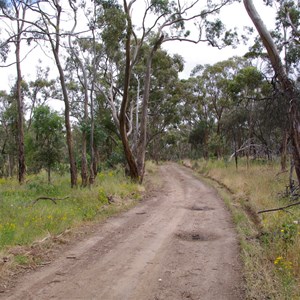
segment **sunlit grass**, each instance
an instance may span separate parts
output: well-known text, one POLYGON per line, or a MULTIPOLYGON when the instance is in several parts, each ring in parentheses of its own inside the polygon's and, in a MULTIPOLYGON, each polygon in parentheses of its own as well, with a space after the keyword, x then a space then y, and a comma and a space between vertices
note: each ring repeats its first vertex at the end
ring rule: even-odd
POLYGON ((288 173, 279 173, 280 168, 279 163, 255 160, 247 164, 246 160, 239 160, 238 170, 233 162, 228 162, 220 160, 201 160, 196 162, 188 162, 197 171, 227 187, 233 194, 227 194, 224 189, 219 191, 232 212, 233 220, 239 232, 242 256, 245 267, 245 277, 247 282, 249 299, 300 299, 299 287, 300 283, 300 224, 300 207, 294 207, 288 211, 281 211, 261 214, 257 214, 258 211, 270 208, 281 207, 291 203, 289 199, 281 197, 288 182, 288 173))

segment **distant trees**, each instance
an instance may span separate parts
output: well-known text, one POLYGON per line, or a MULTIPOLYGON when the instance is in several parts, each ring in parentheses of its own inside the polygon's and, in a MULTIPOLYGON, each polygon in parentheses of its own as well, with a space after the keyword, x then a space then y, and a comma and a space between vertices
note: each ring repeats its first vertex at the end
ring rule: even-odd
MULTIPOLYGON (((16 46, 16 83, 10 92, 0 92, 3 102, 0 107, 0 176, 10 176, 14 174, 18 165, 20 183, 25 179, 20 175, 25 169, 25 154, 29 173, 45 167, 50 179, 53 167, 59 160, 61 152, 55 154, 54 150, 65 151, 63 157, 67 157, 70 168, 71 187, 77 186, 77 173, 81 168, 81 183, 83 187, 93 183, 100 167, 123 163, 132 179, 142 182, 144 174, 146 157, 157 160, 190 157, 220 158, 244 155, 248 158, 264 155, 270 158, 281 153, 283 170, 287 150, 288 136, 293 138, 296 150, 298 116, 294 94, 283 101, 288 82, 292 83, 293 93, 297 91, 295 81, 299 67, 298 35, 299 17, 294 1, 279 1, 278 23, 273 38, 279 51, 284 51, 282 65, 289 82, 276 70, 276 81, 272 69, 258 69, 256 62, 257 57, 270 64, 258 39, 246 57, 236 57, 210 65, 197 65, 188 80, 180 80, 178 75, 184 68, 183 58, 178 55, 171 55, 161 47, 165 42, 176 41, 193 43, 204 42, 220 49, 237 41, 237 34, 226 29, 217 15, 221 8, 233 1, 209 1, 204 4, 199 1, 149 1, 139 6, 140 24, 136 24, 137 1, 127 1, 103 0, 84 5, 72 1, 28 2, 24 0, 15 4, 0 2, 0 20, 7 17, 7 23, 0 25, 15 29, 9 34, 1 35, 0 58, 4 61, 10 54, 10 46, 16 46), (49 69, 44 68, 41 61, 34 80, 27 80, 21 73, 22 60, 26 58, 24 49, 35 43, 42 49, 41 60, 44 54, 53 58, 58 79, 49 79, 49 69), (64 125, 60 124, 61 118, 50 109, 54 100, 63 102, 64 125), (51 148, 58 161, 50 160, 45 155, 47 146, 51 148), (41 119, 51 123, 53 135, 43 127, 41 119), (23 7, 30 15, 30 19, 25 18, 23 7), (294 129, 287 135, 287 124, 294 129), (24 137, 26 141, 25 153, 20 145, 24 145, 24 137), (67 147, 61 144, 63 136, 67 147)), ((297 158, 294 153, 294 160, 297 166, 297 158)))
MULTIPOLYGON (((267 107, 272 96, 272 85, 266 80, 261 72, 255 67, 251 65, 251 60, 236 57, 231 59, 211 65, 198 66, 193 70, 191 78, 182 83, 182 87, 185 91, 182 98, 181 123, 180 127, 189 134, 189 142, 191 145, 191 155, 195 157, 200 156, 207 158, 212 156, 219 158, 229 155, 235 151, 243 151, 242 153, 248 155, 259 155, 259 152, 267 153, 267 149, 274 149, 274 140, 267 140, 271 136, 264 117, 262 115, 267 107)), ((278 121, 274 126, 274 132, 279 125, 278 121)))

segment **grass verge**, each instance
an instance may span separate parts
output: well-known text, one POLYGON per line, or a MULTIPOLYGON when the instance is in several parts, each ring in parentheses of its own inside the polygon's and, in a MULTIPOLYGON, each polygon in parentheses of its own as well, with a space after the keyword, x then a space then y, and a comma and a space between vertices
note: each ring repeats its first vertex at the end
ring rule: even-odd
POLYGON ((249 166, 242 160, 237 171, 234 164, 223 161, 185 161, 184 164, 192 168, 204 177, 209 183, 215 187, 231 212, 233 220, 238 231, 241 249, 241 257, 244 264, 244 271, 247 299, 300 299, 300 292, 299 288, 300 280, 300 254, 299 250, 300 242, 300 229, 299 225, 300 215, 299 207, 295 207, 285 212, 276 212, 257 215, 257 211, 268 208, 280 207, 291 203, 290 200, 281 196, 288 181, 286 172, 278 175, 279 166, 275 163, 252 162, 249 166))
POLYGON ((52 185, 47 184, 47 176, 43 173, 32 176, 28 176, 26 184, 20 186, 15 179, 0 179, 0 279, 6 278, 10 274, 21 268, 31 268, 43 264, 47 261, 47 249, 51 248, 52 243, 63 244, 70 231, 83 225, 98 222, 118 212, 129 209, 141 199, 144 189, 143 187, 130 181, 121 169, 99 173, 93 186, 89 188, 79 188, 71 189, 69 185, 69 176, 54 175, 52 185), (40 197, 46 197, 52 199, 40 199, 40 197))

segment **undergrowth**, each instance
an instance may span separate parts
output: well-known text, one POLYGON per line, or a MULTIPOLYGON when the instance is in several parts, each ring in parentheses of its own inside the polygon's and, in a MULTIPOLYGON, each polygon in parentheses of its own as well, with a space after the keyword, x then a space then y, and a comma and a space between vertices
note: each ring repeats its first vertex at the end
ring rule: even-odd
MULTIPOLYGON (((114 212, 129 203, 128 199, 135 200, 141 198, 142 187, 132 183, 129 179, 124 176, 122 171, 115 170, 99 173, 96 179, 96 183, 91 188, 79 188, 71 189, 68 176, 54 175, 52 185, 47 184, 47 177, 45 173, 28 176, 26 184, 20 186, 15 179, 0 179, 0 251, 4 250, 8 247, 19 245, 28 245, 38 239, 40 239, 47 235, 56 235, 67 229, 88 221, 98 220, 114 212), (36 200, 40 197, 47 197, 55 199, 57 204, 50 200, 44 199, 36 200)), ((18 257, 19 262, 24 264, 24 259, 18 257)))
POLYGON ((291 199, 281 197, 288 182, 288 173, 279 173, 279 165, 275 162, 252 161, 249 165, 241 159, 237 170, 233 162, 219 161, 185 161, 184 163, 198 172, 218 188, 220 194, 231 211, 240 239, 241 255, 245 268, 245 277, 247 289, 247 299, 300 299, 300 293, 299 289, 300 281, 300 207, 296 206, 286 211, 281 211, 258 214, 256 213, 261 210, 280 207, 291 204, 291 199))

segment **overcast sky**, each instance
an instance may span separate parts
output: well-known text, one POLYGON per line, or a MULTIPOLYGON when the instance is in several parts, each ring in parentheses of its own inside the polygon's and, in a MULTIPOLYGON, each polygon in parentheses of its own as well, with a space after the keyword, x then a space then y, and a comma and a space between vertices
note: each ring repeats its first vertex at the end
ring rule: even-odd
MULTIPOLYGON (((184 57, 185 63, 185 68, 180 77, 183 78, 187 78, 194 67, 198 64, 211 64, 226 59, 235 55, 243 55, 247 50, 249 46, 239 45, 235 50, 230 47, 220 50, 211 47, 204 43, 195 44, 184 42, 168 42, 163 44, 163 48, 174 54, 176 53, 184 57)), ((225 23, 228 28, 238 27, 241 31, 244 26, 252 26, 251 20, 249 18, 242 3, 236 3, 224 8, 223 8, 219 18, 225 23)), ((34 79, 35 67, 38 63, 38 59, 42 59, 45 64, 47 60, 43 56, 45 55, 40 51, 33 51, 22 64, 23 77, 28 81, 34 79)), ((0 68, 0 74, 1 78, 0 83, 0 90, 10 90, 10 86, 13 85, 15 76, 15 66, 8 68, 0 68)), ((262 0, 254 0, 257 9, 263 18, 266 25, 270 30, 274 25, 274 15, 272 9, 264 6, 262 0)), ((56 70, 53 66, 53 75, 56 70)))
MULTIPOLYGON (((181 77, 185 78, 189 77, 191 70, 198 64, 212 64, 224 60, 233 56, 242 56, 247 52, 249 45, 240 44, 235 50, 231 47, 227 47, 220 50, 207 45, 206 43, 201 43, 197 44, 178 42, 170 42, 163 45, 163 47, 171 53, 177 53, 184 57, 186 62, 184 71, 182 72, 181 77)), ((254 27, 244 7, 242 2, 240 3, 235 3, 222 9, 219 18, 226 24, 227 28, 233 28, 237 27, 242 33, 244 25, 254 27)), ((273 29, 275 23, 274 16, 274 10, 271 8, 264 5, 262 0, 254 0, 256 8, 262 17, 264 22, 268 29, 273 29)), ((254 30, 253 38, 258 35, 254 30)))

